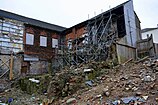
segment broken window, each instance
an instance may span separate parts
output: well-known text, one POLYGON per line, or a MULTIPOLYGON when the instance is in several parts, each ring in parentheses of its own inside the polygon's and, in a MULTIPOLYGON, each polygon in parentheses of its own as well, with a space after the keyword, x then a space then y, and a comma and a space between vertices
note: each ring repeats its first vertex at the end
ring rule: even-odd
POLYGON ((47 37, 41 36, 40 37, 40 46, 46 47, 47 45, 47 37))
POLYGON ((34 41, 34 35, 32 34, 26 33, 26 44, 31 45, 33 45, 34 41))
POLYGON ((52 48, 58 48, 58 39, 56 39, 52 38, 52 48))

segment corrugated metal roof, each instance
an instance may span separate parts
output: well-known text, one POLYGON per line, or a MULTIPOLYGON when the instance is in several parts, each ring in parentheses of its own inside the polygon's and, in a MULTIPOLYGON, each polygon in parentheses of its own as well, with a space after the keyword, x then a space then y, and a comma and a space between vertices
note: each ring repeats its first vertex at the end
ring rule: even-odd
POLYGON ((25 23, 28 24, 40 27, 52 30, 60 32, 66 29, 65 27, 60 26, 52 24, 38 20, 26 17, 13 13, 5 11, 0 9, 0 17, 8 18, 11 19, 20 21, 25 23))
POLYGON ((158 28, 144 28, 146 29, 142 29, 141 32, 142 33, 147 32, 153 30, 158 29, 158 28))

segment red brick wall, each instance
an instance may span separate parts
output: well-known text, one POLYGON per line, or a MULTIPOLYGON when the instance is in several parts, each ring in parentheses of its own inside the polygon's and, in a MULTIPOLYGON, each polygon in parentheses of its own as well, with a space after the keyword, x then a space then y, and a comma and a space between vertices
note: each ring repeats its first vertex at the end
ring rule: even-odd
POLYGON ((71 32, 67 34, 66 35, 66 41, 68 41, 70 39, 74 40, 74 38, 75 40, 77 36, 78 38, 81 37, 82 37, 82 36, 85 32, 85 27, 77 28, 73 27, 75 28, 72 28, 72 32, 71 32))
POLYGON ((40 28, 38 27, 26 25, 25 27, 24 38, 24 53, 27 54, 34 55, 42 59, 44 59, 48 60, 54 57, 55 53, 53 52, 55 52, 53 48, 52 47, 52 38, 54 38, 58 39, 59 37, 59 33, 58 33, 54 31, 49 30, 40 28), (27 45, 26 42, 26 33, 29 33, 34 35, 34 44, 32 45, 27 45), (40 36, 46 36, 47 38, 47 47, 44 47, 40 46, 40 36))

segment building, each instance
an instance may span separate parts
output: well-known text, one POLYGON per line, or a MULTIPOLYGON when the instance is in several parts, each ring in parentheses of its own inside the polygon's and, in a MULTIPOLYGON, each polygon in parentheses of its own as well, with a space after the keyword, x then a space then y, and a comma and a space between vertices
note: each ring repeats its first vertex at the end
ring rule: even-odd
POLYGON ((141 39, 140 29, 140 23, 139 19, 134 11, 133 6, 133 2, 134 1, 130 0, 126 2, 96 16, 95 17, 80 23, 65 30, 64 30, 63 34, 66 36, 66 42, 65 42, 68 48, 68 52, 66 56, 67 62, 69 62, 69 64, 76 64, 79 62, 86 62, 92 60, 97 60, 95 61, 104 60, 108 58, 109 58, 120 63, 124 62, 129 59, 131 58, 135 59, 136 57, 136 42, 141 39))
POLYGON ((154 43, 158 43, 158 28, 146 28, 141 30, 142 38, 143 39, 145 39, 151 36, 153 37, 153 41, 154 43))
POLYGON ((58 44, 60 44, 61 36, 61 32, 66 29, 65 28, 60 26, 44 22, 34 19, 26 17, 16 14, 2 10, 0 10, 0 56, 8 55, 12 54, 16 55, 18 54, 22 54, 23 60, 22 58, 21 71, 23 73, 42 73, 47 71, 47 66, 49 61, 54 57, 55 53, 55 49, 59 48, 58 44))
MULTIPOLYGON (((21 69, 20 73, 38 74, 47 72, 49 68, 62 66, 67 65, 72 65, 80 63, 86 63, 90 61, 100 61, 110 59, 114 63, 122 63, 126 61, 131 58, 136 59, 136 53, 137 41, 141 39, 140 29, 140 23, 139 19, 134 10, 133 3, 134 1, 130 0, 126 2, 119 5, 115 7, 92 18, 68 28, 66 28, 52 24, 33 19, 5 11, 1 10, 0 11, 0 56, 8 54, 10 55, 12 54, 17 55, 22 54, 21 64, 18 64, 21 69)), ((1 60, 0 60, 0 61, 5 62, 1 60)))
MULTIPOLYGON (((150 37, 152 37, 154 45, 154 49, 155 49, 152 56, 157 55, 158 57, 158 28, 157 27, 155 28, 146 28, 141 30, 142 38, 142 39, 146 39, 150 37)), ((151 55, 150 54, 150 56, 151 56, 151 55)))

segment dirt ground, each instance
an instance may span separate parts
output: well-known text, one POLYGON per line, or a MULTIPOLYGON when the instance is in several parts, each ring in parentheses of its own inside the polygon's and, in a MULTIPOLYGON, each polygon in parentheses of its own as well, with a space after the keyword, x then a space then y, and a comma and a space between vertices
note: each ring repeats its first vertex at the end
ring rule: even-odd
MULTIPOLYGON (((32 94, 27 94, 27 92, 23 91, 18 87, 13 87, 9 89, 8 89, 4 92, 0 93, 0 103, 4 103, 12 105, 67 105, 158 105, 158 61, 154 59, 148 59, 144 61, 141 61, 137 63, 133 61, 128 62, 128 63, 115 66, 108 68, 105 66, 101 66, 105 64, 102 63, 83 65, 79 67, 76 69, 72 67, 70 70, 74 70, 75 75, 71 73, 65 75, 70 75, 71 79, 70 77, 68 81, 66 81, 66 85, 68 82, 68 86, 75 85, 76 85, 75 80, 75 79, 80 77, 85 78, 84 72, 85 68, 93 68, 94 70, 98 69, 100 73, 99 75, 95 75, 95 77, 91 76, 88 77, 92 79, 84 79, 77 83, 78 88, 75 87, 75 90, 68 88, 68 90, 64 84, 63 88, 61 85, 62 90, 60 89, 57 90, 62 91, 66 89, 67 95, 63 96, 59 95, 60 96, 56 98, 56 96, 58 92, 53 92, 56 90, 52 90, 48 92, 48 88, 47 93, 39 94, 40 93, 32 94), (53 93, 55 94, 50 94, 53 93)), ((55 77, 58 79, 61 79, 56 77, 62 73, 57 73, 55 77)), ((52 89, 52 84, 51 86, 47 86, 52 89)), ((61 72, 64 73, 64 71, 61 72)))

